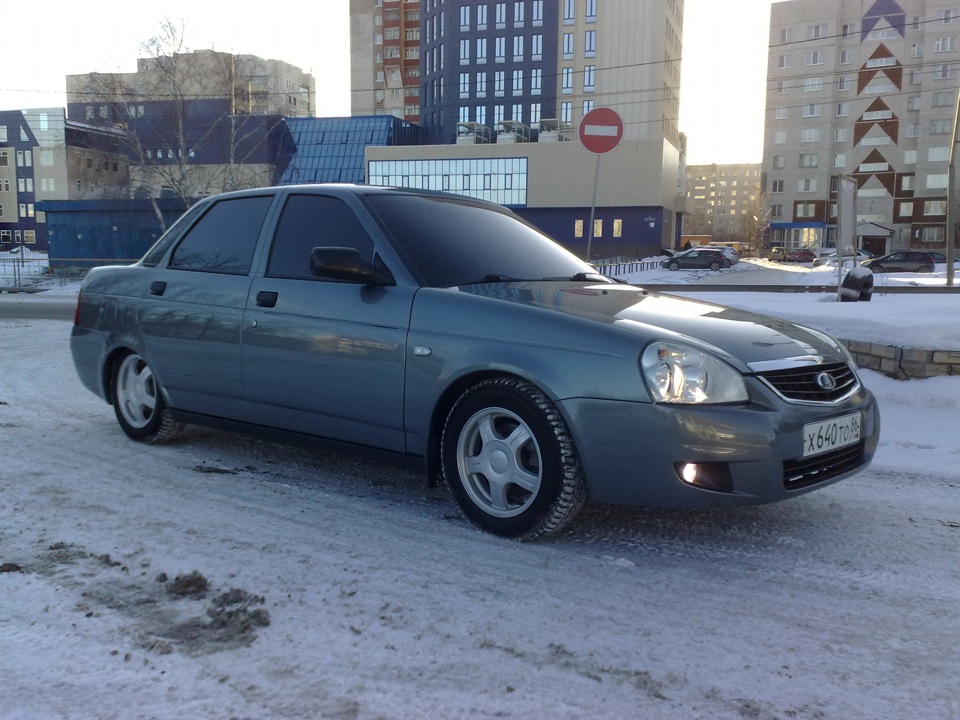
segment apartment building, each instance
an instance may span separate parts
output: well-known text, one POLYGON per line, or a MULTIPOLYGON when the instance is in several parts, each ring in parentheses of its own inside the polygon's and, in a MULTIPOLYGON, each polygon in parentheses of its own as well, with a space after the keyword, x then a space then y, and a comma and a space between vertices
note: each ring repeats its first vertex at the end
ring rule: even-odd
POLYGON ((421 35, 421 0, 350 0, 351 38, 351 116, 392 115, 412 123, 420 122, 421 35))
POLYGON ((683 217, 683 235, 709 236, 716 241, 734 241, 756 245, 766 220, 766 203, 762 191, 761 164, 725 164, 689 165, 686 169, 686 210, 683 217))
POLYGON ((199 50, 189 53, 138 59, 136 73, 91 73, 66 76, 69 118, 75 121, 101 125, 123 123, 132 118, 141 118, 162 109, 168 102, 198 99, 215 100, 231 115, 280 115, 286 117, 315 117, 316 85, 313 76, 286 62, 249 55, 237 55, 210 50, 199 50))
POLYGON ((129 170, 121 145, 120 133, 110 128, 99 128, 67 121, 62 108, 42 108, 0 112, 0 249, 23 245, 39 251, 47 250, 48 238, 45 214, 36 207, 39 202, 52 199, 89 200, 117 197, 127 186, 129 170))
POLYGON ((771 244, 792 247, 833 245, 836 239, 838 178, 846 176, 856 180, 857 242, 876 253, 903 248, 944 249, 946 236, 947 170, 960 82, 960 2, 945 0, 791 0, 772 4, 763 168, 768 196, 771 244))

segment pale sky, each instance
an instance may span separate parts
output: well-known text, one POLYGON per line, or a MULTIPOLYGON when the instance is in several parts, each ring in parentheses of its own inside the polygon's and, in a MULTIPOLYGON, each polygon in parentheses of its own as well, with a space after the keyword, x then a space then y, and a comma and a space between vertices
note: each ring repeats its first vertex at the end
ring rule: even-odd
MULTIPOLYGON (((41 14, 4 32, 4 61, 0 65, 0 110, 65 106, 65 75, 95 72, 134 72, 142 43, 156 34, 164 18, 183 24, 187 49, 210 49, 282 60, 314 74, 317 86, 317 113, 321 116, 346 116, 350 113, 348 0, 287 0, 277 5, 276 20, 264 13, 265 4, 247 15, 235 4, 225 11, 223 2, 208 0, 165 0, 162 4, 132 3, 128 0, 99 0, 83 3, 54 0, 43 3, 41 14)), ((688 135, 688 164, 756 162, 761 160, 770 0, 685 0, 680 129, 688 135)))

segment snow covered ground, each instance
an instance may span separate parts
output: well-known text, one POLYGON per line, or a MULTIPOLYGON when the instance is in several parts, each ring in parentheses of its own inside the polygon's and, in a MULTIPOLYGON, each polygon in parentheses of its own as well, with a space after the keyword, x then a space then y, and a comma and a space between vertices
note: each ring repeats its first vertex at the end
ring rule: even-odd
MULTIPOLYGON (((900 382, 866 371, 863 380, 879 397, 883 419, 882 443, 871 468, 852 479, 778 505, 711 511, 675 511, 590 507, 560 536, 538 543, 512 543, 478 532, 461 519, 443 489, 425 489, 417 473, 309 449, 283 447, 196 428, 172 445, 149 448, 124 439, 110 408, 78 385, 68 352, 69 321, 4 319, 0 324, 0 565, 0 719, 112 718, 614 718, 810 720, 897 718, 960 720, 960 563, 960 445, 957 441, 960 377, 900 382)), ((812 293, 696 293, 696 282, 821 272, 746 261, 717 276, 651 271, 640 282, 675 282, 687 295, 799 319, 848 338, 864 332, 890 344, 958 347, 957 295, 918 296, 878 295, 869 303, 837 303, 812 293)), ((76 284, 56 285, 48 294, 75 294, 76 284)))

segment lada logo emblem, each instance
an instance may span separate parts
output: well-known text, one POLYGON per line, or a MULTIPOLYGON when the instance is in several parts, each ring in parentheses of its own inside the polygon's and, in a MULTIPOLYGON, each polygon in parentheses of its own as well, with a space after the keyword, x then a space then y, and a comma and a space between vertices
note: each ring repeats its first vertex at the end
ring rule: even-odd
POLYGON ((821 372, 816 377, 815 382, 820 388, 826 391, 831 391, 837 388, 837 384, 836 380, 829 372, 821 372))

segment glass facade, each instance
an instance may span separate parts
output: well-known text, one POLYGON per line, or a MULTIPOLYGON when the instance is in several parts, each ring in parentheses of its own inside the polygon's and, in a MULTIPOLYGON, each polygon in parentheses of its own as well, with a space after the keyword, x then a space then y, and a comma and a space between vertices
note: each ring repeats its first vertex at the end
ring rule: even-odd
POLYGON ((287 118, 286 122, 296 146, 296 153, 283 173, 280 181, 282 185, 330 182, 362 183, 365 179, 364 168, 364 150, 368 146, 414 145, 418 143, 418 127, 406 121, 392 116, 367 116, 348 118, 287 118))
POLYGON ((370 161, 368 185, 394 186, 450 192, 511 207, 527 207, 528 158, 518 157, 507 158, 370 161))

